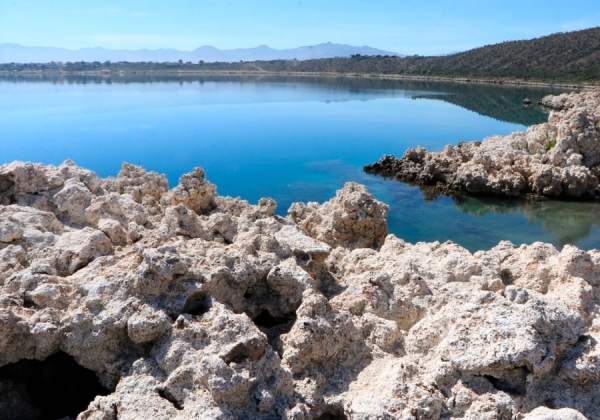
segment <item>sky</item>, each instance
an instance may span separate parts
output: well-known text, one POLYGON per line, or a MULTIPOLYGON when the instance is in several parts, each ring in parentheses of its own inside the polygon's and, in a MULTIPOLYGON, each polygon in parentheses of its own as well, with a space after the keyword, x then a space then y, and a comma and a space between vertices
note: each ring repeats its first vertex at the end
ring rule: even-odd
POLYGON ((373 47, 402 54, 436 55, 462 51, 481 46, 510 40, 529 39, 545 35, 600 26, 600 0, 339 0, 7 0, 0 0, 0 43, 14 43, 30 46, 49 46, 73 49, 98 46, 112 49, 173 48, 190 51, 203 45, 211 45, 221 49, 248 48, 264 45, 280 49, 330 42, 373 47))

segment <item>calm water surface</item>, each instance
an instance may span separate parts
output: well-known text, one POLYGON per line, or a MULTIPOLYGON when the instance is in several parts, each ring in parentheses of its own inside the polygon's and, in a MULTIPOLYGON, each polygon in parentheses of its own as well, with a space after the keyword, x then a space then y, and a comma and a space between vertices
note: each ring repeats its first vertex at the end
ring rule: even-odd
POLYGON ((201 165, 221 195, 240 196, 255 204, 260 197, 271 196, 278 202, 277 213, 284 215, 292 201, 326 201, 347 181, 363 182, 376 197, 390 205, 389 231, 410 242, 452 240, 471 250, 488 249, 505 239, 518 244, 544 240, 560 247, 570 242, 586 249, 600 248, 600 206, 595 203, 436 197, 425 194, 417 187, 364 174, 361 167, 387 154, 402 155, 406 148, 421 145, 431 150, 440 150, 447 144, 480 139, 493 134, 506 134, 546 120, 547 116, 537 107, 524 108, 520 103, 526 96, 535 102, 552 90, 418 82, 346 79, 189 77, 185 78, 129 77, 107 79, 79 77, 63 78, 0 78, 0 164, 18 159, 56 165, 68 158, 104 177, 117 174, 124 160, 167 175, 172 187, 181 175, 201 165))

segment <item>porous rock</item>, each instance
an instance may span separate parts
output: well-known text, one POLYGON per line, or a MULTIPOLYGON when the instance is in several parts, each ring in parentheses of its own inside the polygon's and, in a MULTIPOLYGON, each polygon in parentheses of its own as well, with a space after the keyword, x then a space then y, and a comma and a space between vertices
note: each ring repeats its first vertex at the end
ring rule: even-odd
POLYGON ((161 201, 164 206, 171 205, 184 204, 193 211, 199 214, 205 213, 214 207, 214 200, 216 187, 205 179, 205 172, 200 168, 195 168, 192 173, 183 175, 179 180, 179 185, 172 190, 168 192, 161 197, 161 201))
POLYGON ((294 203, 289 210, 290 219, 301 227, 308 235, 333 247, 340 246, 350 249, 380 246, 387 234, 387 213, 390 207, 372 198, 364 186, 349 181, 342 189, 337 192, 336 197, 321 206, 314 202, 307 205, 300 203, 294 203))
MULTIPOLYGON (((168 192, 162 177, 125 164, 118 178, 103 180, 69 162, 57 167, 17 162, 0 167, 2 203, 0 212, 0 415, 34 419, 39 413, 25 387, 14 386, 2 376, 4 367, 25 359, 42 360, 61 350, 83 367, 93 370, 108 392, 92 401, 77 419, 307 419, 330 418, 369 419, 599 419, 600 253, 566 246, 560 251, 542 242, 518 247, 508 242, 473 254, 452 242, 411 244, 387 233, 387 206, 374 198, 363 186, 349 182, 328 203, 293 204, 286 219, 273 214, 276 202, 267 198, 254 205, 239 199, 218 196, 200 169, 183 176, 179 186, 168 192)), ((467 156, 473 146, 461 146, 467 156)))
POLYGON ((532 126, 525 132, 516 132, 506 136, 491 136, 480 142, 462 142, 455 146, 448 145, 440 152, 430 152, 421 147, 408 149, 400 159, 392 155, 385 155, 377 162, 365 166, 364 171, 427 185, 437 185, 439 192, 466 191, 470 193, 515 196, 530 193, 554 197, 596 197, 600 195, 600 88, 568 95, 548 96, 542 99, 541 104, 555 110, 550 113, 547 123, 532 126))

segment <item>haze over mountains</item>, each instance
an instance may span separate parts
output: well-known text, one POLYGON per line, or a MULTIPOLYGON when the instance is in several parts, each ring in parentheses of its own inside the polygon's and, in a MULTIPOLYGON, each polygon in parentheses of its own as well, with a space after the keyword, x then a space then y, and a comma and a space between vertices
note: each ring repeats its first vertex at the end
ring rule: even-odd
POLYGON ((98 61, 102 62, 109 61, 117 62, 121 61, 136 62, 175 62, 179 60, 196 63, 201 60, 205 62, 229 62, 262 60, 291 59, 303 60, 338 57, 348 57, 355 54, 366 55, 382 55, 399 56, 403 55, 366 46, 361 47, 328 42, 312 46, 306 46, 290 49, 273 49, 265 45, 252 48, 221 50, 212 46, 203 46, 191 51, 182 51, 175 49, 162 49, 152 50, 148 49, 134 50, 112 50, 99 47, 74 50, 51 47, 30 47, 17 44, 0 44, 0 63, 18 63, 62 61, 67 62, 85 61, 89 62, 98 61))

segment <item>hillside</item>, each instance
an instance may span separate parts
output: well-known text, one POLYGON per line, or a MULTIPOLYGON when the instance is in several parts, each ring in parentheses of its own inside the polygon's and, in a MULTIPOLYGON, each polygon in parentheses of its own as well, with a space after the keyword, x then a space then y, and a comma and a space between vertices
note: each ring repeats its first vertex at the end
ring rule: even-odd
POLYGON ((461 53, 443 57, 437 60, 428 59, 424 60, 415 59, 407 71, 414 72, 426 72, 430 74, 462 75, 477 77, 498 77, 539 78, 552 79, 556 78, 581 80, 596 79, 600 77, 600 27, 581 31, 566 33, 559 33, 531 40, 507 42, 486 46, 461 53))
POLYGON ((370 73, 479 78, 503 78, 531 80, 582 82, 600 81, 600 27, 580 31, 555 34, 530 40, 514 41, 485 46, 464 52, 446 56, 408 56, 403 58, 387 56, 355 56, 346 59, 338 58, 298 62, 274 61, 255 64, 266 70, 279 71, 310 71, 352 73, 370 73))

